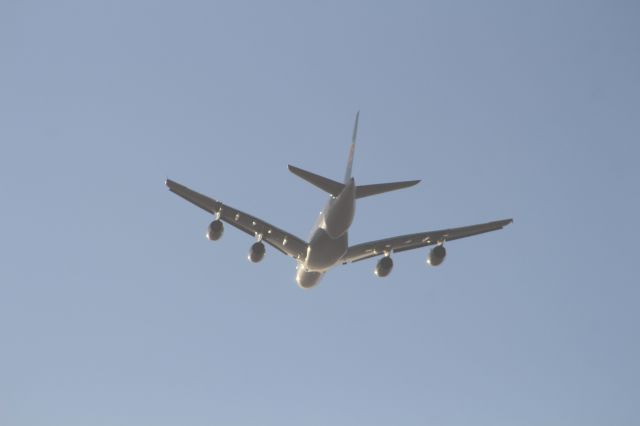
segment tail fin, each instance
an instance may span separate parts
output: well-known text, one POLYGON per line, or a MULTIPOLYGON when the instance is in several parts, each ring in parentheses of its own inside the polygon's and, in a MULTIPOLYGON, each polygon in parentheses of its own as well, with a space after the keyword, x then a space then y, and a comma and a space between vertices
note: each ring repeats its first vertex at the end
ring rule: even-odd
POLYGON ((347 184, 352 176, 352 167, 357 135, 359 116, 359 110, 356 115, 355 121, 352 138, 352 145, 351 143, 348 159, 345 175, 344 183, 347 184))

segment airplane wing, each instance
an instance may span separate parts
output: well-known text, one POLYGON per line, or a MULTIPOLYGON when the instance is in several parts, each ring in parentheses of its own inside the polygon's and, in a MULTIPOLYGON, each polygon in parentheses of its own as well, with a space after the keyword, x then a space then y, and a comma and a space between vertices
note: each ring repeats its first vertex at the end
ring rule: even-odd
POLYGON ((512 223, 512 219, 502 220, 469 226, 435 231, 404 235, 360 244, 349 247, 347 251, 341 260, 343 264, 350 263, 391 252, 399 252, 436 244, 440 242, 449 241, 480 234, 501 229, 508 224, 512 223))
POLYGON ((281 252, 287 255, 300 260, 306 256, 307 247, 307 243, 303 240, 291 234, 268 223, 225 204, 194 191, 174 181, 167 179, 165 183, 169 190, 188 201, 210 213, 215 215, 219 214, 222 221, 237 228, 254 237, 258 234, 262 234, 262 241, 266 242, 281 252))

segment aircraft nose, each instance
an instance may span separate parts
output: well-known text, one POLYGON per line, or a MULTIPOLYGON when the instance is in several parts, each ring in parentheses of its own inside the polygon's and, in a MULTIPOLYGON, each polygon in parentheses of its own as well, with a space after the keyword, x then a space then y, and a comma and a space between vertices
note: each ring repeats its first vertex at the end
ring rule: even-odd
POLYGON ((319 272, 305 271, 301 267, 298 271, 296 277, 296 281, 299 287, 304 289, 308 289, 316 285, 319 281, 322 275, 323 274, 319 272))

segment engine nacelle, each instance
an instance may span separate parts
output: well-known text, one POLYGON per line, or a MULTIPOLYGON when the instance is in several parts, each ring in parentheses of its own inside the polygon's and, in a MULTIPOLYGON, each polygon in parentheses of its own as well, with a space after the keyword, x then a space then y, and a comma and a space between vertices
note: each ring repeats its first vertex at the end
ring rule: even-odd
POLYGON ((252 245, 248 255, 248 259, 252 262, 255 263, 260 262, 263 258, 265 254, 265 247, 263 243, 261 242, 257 242, 252 245))
POLYGON ((385 277, 389 275, 393 267, 393 261, 389 256, 385 256, 378 261, 376 267, 374 271, 375 275, 379 277, 385 277))
POLYGON ((446 250, 443 245, 439 244, 434 247, 430 252, 427 259, 427 263, 432 266, 436 266, 440 265, 443 261, 446 255, 446 250))
POLYGON ((218 219, 210 223, 206 236, 208 240, 215 241, 221 238, 223 234, 224 228, 222 221, 218 219))

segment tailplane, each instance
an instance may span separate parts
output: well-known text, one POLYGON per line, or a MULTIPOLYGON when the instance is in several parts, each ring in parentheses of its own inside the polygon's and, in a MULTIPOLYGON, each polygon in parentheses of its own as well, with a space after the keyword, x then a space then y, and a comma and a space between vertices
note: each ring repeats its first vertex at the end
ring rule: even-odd
POLYGON ((291 172, 296 175, 319 188, 335 197, 337 197, 342 191, 345 186, 344 184, 296 167, 291 165, 287 166, 291 172))
MULTIPOLYGON (((330 179, 299 168, 291 165, 287 166, 291 172, 296 175, 317 187, 335 197, 341 193, 345 186, 345 184, 330 179)), ((355 194, 355 198, 361 198, 405 188, 415 185, 421 180, 413 180, 411 181, 405 181, 366 185, 360 185, 356 186, 355 194)))
POLYGON ((410 181, 406 181, 386 183, 367 185, 360 185, 356 187, 355 198, 361 198, 401 189, 413 186, 419 183, 421 180, 414 180, 410 181))
MULTIPOLYGON (((296 175, 333 196, 337 197, 342 191, 352 178, 352 167, 358 128, 359 110, 356 115, 351 144, 347 164, 344 183, 338 182, 291 165, 288 166, 289 170, 296 175)), ((415 185, 421 180, 413 180, 411 181, 406 181, 356 186, 355 194, 355 198, 361 198, 405 188, 415 185)))

